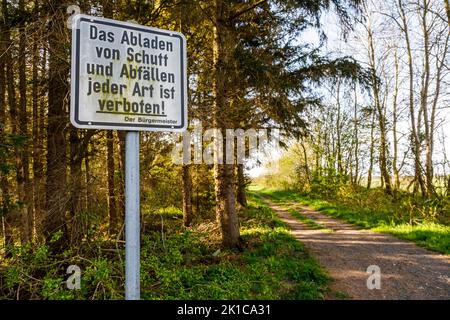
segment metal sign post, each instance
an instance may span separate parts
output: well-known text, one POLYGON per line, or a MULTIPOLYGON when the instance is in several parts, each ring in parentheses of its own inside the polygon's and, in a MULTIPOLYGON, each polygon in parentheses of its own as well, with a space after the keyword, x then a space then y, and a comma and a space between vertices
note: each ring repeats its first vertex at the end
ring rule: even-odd
POLYGON ((126 281, 125 286, 125 296, 126 300, 140 300, 140 211, 139 160, 140 132, 127 131, 125 139, 125 228, 125 277, 126 281))
POLYGON ((125 22, 85 15, 75 15, 72 22, 71 115, 71 122, 76 128, 89 129, 126 130, 125 153, 125 299, 130 300, 140 300, 140 198, 139 175, 139 131, 150 131, 181 132, 187 129, 186 39, 181 33, 138 25, 132 22, 125 22))
MULTIPOLYGON (((127 131, 125 137, 125 218, 125 254, 126 258, 125 269, 125 300, 140 300, 140 166, 140 132, 127 131)), ((136 24, 136 21, 128 20, 127 22, 136 24)))

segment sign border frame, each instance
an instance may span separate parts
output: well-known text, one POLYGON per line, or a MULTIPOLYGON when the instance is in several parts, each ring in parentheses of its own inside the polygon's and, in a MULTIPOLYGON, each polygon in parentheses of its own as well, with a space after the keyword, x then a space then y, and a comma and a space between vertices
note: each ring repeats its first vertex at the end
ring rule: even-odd
POLYGON ((152 131, 181 132, 187 130, 187 68, 186 45, 186 39, 183 34, 175 31, 161 29, 100 17, 91 16, 82 14, 78 14, 73 17, 72 30, 71 82, 71 88, 70 119, 73 126, 82 129, 94 129, 117 130, 140 131, 152 131), (180 39, 180 44, 181 52, 180 56, 181 76, 180 82, 181 90, 181 124, 176 126, 172 125, 125 123, 97 122, 91 121, 83 121, 79 119, 79 87, 80 83, 79 79, 80 67, 80 24, 83 22, 88 22, 135 30, 148 33, 173 37, 180 39))

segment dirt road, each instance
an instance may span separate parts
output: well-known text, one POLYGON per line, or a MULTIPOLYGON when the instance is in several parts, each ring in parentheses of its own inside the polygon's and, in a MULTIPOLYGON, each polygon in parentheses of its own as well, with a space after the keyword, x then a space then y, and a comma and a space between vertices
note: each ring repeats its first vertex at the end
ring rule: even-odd
MULTIPOLYGON (((280 216, 281 220, 288 224, 293 235, 305 245, 308 249, 328 271, 333 280, 330 295, 326 298, 331 299, 341 298, 346 295, 353 299, 450 299, 450 257, 421 248, 410 242, 400 240, 392 236, 359 229, 355 226, 327 216, 302 205, 296 204, 289 206, 327 229, 317 229, 296 219, 288 212, 276 204, 265 198, 268 205, 280 216), (380 289, 368 289, 367 280, 371 274, 367 272, 367 268, 374 265, 380 268, 380 289)), ((371 278, 370 282, 374 287, 377 283, 376 276, 371 278)))

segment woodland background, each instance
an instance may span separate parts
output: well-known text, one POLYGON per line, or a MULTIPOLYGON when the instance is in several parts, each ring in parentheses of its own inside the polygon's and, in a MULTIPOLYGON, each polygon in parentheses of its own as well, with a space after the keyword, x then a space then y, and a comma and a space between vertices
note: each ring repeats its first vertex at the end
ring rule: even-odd
MULTIPOLYGON (((78 130, 69 123, 71 30, 67 27, 68 5, 78 5, 83 13, 183 32, 188 43, 189 115, 191 125, 201 121, 204 128, 280 129, 284 133, 282 141, 287 151, 280 159, 281 169, 258 178, 258 183, 270 187, 289 189, 313 197, 338 201, 383 213, 387 221, 400 221, 411 225, 430 222, 444 226, 449 224, 450 190, 448 139, 450 10, 448 0, 391 0, 382 2, 354 0, 232 0, 197 1, 191 0, 109 0, 87 1, 43 0, 1 0, 0 21, 0 207, 2 248, 1 295, 10 298, 119 298, 123 246, 124 192, 124 133, 119 131, 78 130), (85 278, 87 289, 81 293, 67 293, 60 288, 65 268, 69 261, 84 265, 91 273, 85 278), (338 43, 327 43, 330 32, 338 35, 338 43)), ((158 262, 168 268, 166 274, 149 261, 148 296, 173 297, 183 291, 201 298, 204 293, 184 291, 187 285, 182 280, 179 288, 170 287, 169 282, 180 263, 176 258, 194 245, 214 252, 217 248, 245 250, 252 241, 245 237, 245 226, 256 219, 263 219, 258 228, 273 224, 270 214, 261 218, 253 205, 248 206, 247 189, 250 179, 245 165, 173 165, 170 152, 180 137, 173 134, 141 132, 141 204, 144 245, 167 254, 170 241, 179 252, 172 258, 179 262, 158 262), (187 239, 198 231, 216 235, 206 244, 187 239)), ((445 252, 448 248, 448 234, 446 230, 438 249, 445 252)), ((251 194, 252 204, 258 200, 251 194)))

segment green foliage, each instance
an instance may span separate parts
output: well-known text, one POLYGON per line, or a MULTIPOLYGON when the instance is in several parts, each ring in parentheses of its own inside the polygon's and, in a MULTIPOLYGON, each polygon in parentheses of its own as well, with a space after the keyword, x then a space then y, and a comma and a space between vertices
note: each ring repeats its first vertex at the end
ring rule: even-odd
POLYGON ((122 298, 122 291, 123 275, 120 260, 107 258, 97 252, 98 258, 88 259, 79 255, 73 250, 67 250, 60 255, 53 255, 45 243, 36 247, 28 245, 11 247, 9 251, 12 256, 5 260, 6 266, 0 269, 0 296, 4 299, 45 299, 56 300, 79 299, 113 299, 122 298), (65 273, 69 265, 77 265, 81 270, 81 290, 69 290, 66 286, 66 281, 70 274, 65 273))
POLYGON ((252 196, 249 208, 243 213, 242 236, 248 247, 242 254, 235 251, 225 251, 215 254, 217 248, 211 247, 202 240, 207 234, 186 231, 182 233, 167 235, 165 240, 157 231, 144 237, 142 257, 142 292, 144 299, 314 299, 323 298, 328 278, 324 272, 314 260, 307 255, 300 243, 293 239, 271 210, 256 198, 252 196))
POLYGON ((328 170, 328 172, 326 175, 322 175, 314 174, 312 179, 310 188, 311 190, 310 194, 317 195, 322 195, 325 197, 336 197, 339 190, 340 183, 341 177, 337 174, 335 170, 328 170))
POLYGON ((426 222, 415 225, 406 224, 388 225, 382 225, 378 227, 375 227, 371 230, 392 234, 400 238, 413 241, 422 246, 446 254, 450 254, 450 227, 441 224, 426 222))
MULTIPOLYGON (((228 250, 218 251, 219 242, 211 241, 209 233, 195 230, 183 230, 180 219, 166 221, 164 232, 157 228, 150 226, 142 238, 141 261, 141 287, 143 299, 323 299, 326 291, 329 278, 314 259, 310 257, 301 244, 290 235, 288 231, 272 210, 265 205, 256 195, 250 195, 248 209, 240 213, 243 240, 246 245, 243 251, 228 250)), ((122 299, 124 278, 123 249, 115 250, 104 240, 99 240, 93 243, 87 243, 76 250, 69 250, 55 256, 45 244, 35 247, 28 245, 11 248, 11 257, 6 260, 6 267, 0 269, 0 296, 9 299, 21 298, 62 300, 67 299, 122 299), (65 281, 70 277, 66 272, 68 266, 73 264, 81 267, 81 290, 67 290, 65 281)), ((177 216, 177 212, 168 208, 167 213, 177 216)), ((158 224, 159 219, 153 219, 153 224, 158 224)), ((158 217, 150 214, 149 219, 158 217)), ((164 219, 169 220, 166 214, 164 219)), ((58 234, 53 239, 57 240, 58 234)))
MULTIPOLYGON (((0 122, 0 177, 6 177, 16 171, 16 167, 14 161, 11 160, 13 154, 15 150, 20 150, 24 146, 27 141, 27 138, 23 136, 9 133, 5 133, 5 125, 0 122)), ((13 201, 11 196, 8 194, 1 194, 0 203, 0 218, 5 216, 12 210, 21 206, 22 204, 17 201, 13 201)))
POLYGON ((146 203, 149 210, 154 210, 158 208, 170 206, 180 206, 181 202, 181 193, 179 188, 174 188, 174 181, 179 181, 179 176, 177 170, 171 169, 172 165, 172 161, 169 155, 164 156, 155 156, 155 158, 150 165, 145 162, 141 165, 145 173, 142 178, 142 194, 143 192, 142 202, 146 203))

